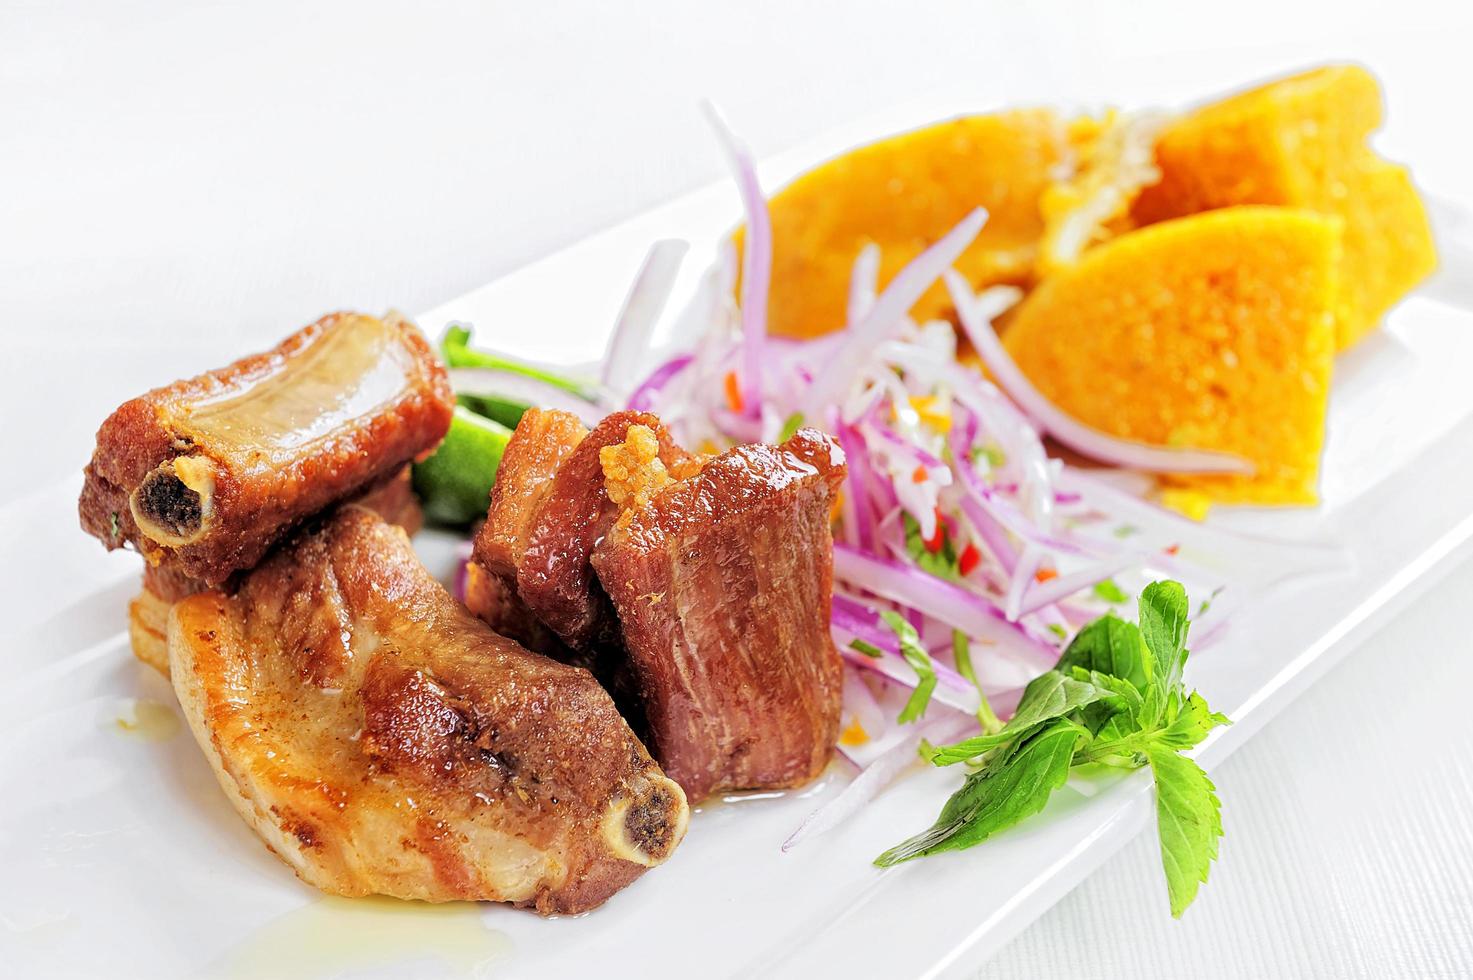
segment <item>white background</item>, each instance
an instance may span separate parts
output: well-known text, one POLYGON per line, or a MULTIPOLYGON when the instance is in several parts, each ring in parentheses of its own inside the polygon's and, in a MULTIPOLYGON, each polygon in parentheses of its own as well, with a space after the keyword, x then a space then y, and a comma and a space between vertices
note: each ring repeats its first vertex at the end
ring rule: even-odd
MULTIPOLYGON (((939 95, 971 97, 978 108, 1035 100, 1094 105, 1180 104, 1270 73, 1328 60, 1355 59, 1371 65, 1386 85, 1389 121, 1378 142, 1438 195, 1473 202, 1467 3, 1031 3, 703 3, 663 0, 638 4, 6 3, 0 6, 0 424, 9 466, 0 469, 0 503, 82 465, 97 421, 129 393, 200 369, 202 355, 260 347, 331 308, 424 310, 648 206, 718 178, 721 164, 694 108, 698 96, 713 96, 761 156, 884 109, 939 95)), ((1225 800, 1228 837, 1210 885, 1181 924, 1166 916, 1153 841, 1138 840, 984 967, 980 976, 1469 976, 1473 965, 1473 737, 1468 726, 1473 650, 1466 624, 1473 570, 1464 567, 1396 620, 1214 773, 1225 800)), ((496 326, 501 347, 538 332, 536 322, 496 326)))

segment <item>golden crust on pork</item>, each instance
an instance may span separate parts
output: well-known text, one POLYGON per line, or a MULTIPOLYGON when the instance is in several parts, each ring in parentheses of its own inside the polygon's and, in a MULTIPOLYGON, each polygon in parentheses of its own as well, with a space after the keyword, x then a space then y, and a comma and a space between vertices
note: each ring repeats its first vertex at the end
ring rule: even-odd
POLYGON ((241 815, 303 880, 332 893, 354 897, 374 893, 431 901, 484 900, 509 902, 547 913, 576 913, 596 906, 670 853, 684 834, 688 811, 683 792, 654 763, 589 673, 539 656, 494 633, 452 598, 421 566, 402 531, 351 505, 285 545, 241 581, 235 595, 206 591, 175 604, 167 631, 174 686, 194 733, 241 815))
POLYGON ((341 313, 328 316, 292 335, 273 350, 239 360, 230 366, 160 388, 125 403, 101 425, 79 505, 82 527, 112 548, 131 544, 153 565, 171 560, 183 574, 217 586, 233 572, 252 566, 298 522, 391 474, 409 460, 434 448, 448 428, 454 401, 445 372, 418 329, 406 320, 341 313))
MULTIPOLYGON (((156 565, 145 563, 140 593, 129 604, 129 634, 131 647, 136 658, 168 677, 167 630, 168 615, 173 603, 208 588, 201 581, 184 573, 175 562, 163 561, 156 565)), ((422 527, 423 516, 412 488, 410 467, 406 466, 393 476, 359 496, 355 503, 379 514, 386 522, 399 526, 412 535, 422 527)))

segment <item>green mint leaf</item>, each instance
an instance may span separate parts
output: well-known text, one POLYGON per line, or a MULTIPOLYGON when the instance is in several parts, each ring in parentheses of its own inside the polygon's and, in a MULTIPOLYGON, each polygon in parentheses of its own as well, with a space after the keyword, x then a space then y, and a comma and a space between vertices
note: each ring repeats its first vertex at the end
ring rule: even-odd
POLYGON ((1212 711, 1199 693, 1193 692, 1182 705, 1176 716, 1165 729, 1159 731, 1156 737, 1158 743, 1173 750, 1189 749, 1200 743, 1212 729, 1222 725, 1230 725, 1231 721, 1226 716, 1212 711))
POLYGON ((1201 884, 1206 883, 1211 864, 1218 856, 1218 842, 1223 833, 1219 801, 1213 783, 1195 762, 1164 746, 1155 746, 1147 754, 1155 778, 1158 830, 1172 916, 1179 918, 1194 899, 1201 884))
POLYGON ((804 423, 804 415, 800 412, 796 412, 787 417, 780 431, 777 442, 784 442, 791 438, 804 423))
POLYGON ((1185 590, 1179 582, 1166 580, 1152 583, 1143 590, 1139 599, 1139 621, 1141 633, 1155 661, 1155 675, 1161 682, 1171 703, 1179 701, 1182 673, 1187 657, 1186 642, 1189 604, 1185 590))
POLYGON ((1103 699, 1116 697, 1111 691, 1054 671, 1049 671, 1034 679, 1027 687, 1011 720, 999 732, 977 736, 936 750, 931 761, 938 766, 949 765, 968 760, 1024 737, 1047 722, 1069 715, 1080 709, 1103 699))
POLYGON ((949 799, 935 825, 881 854, 874 862, 884 868, 926 854, 968 848, 1040 811, 1056 789, 1065 784, 1077 741, 1088 734, 1067 719, 1058 719, 1029 739, 1001 765, 970 774, 961 788, 949 799))
POLYGON ((920 524, 908 513, 902 512, 907 552, 914 562, 924 571, 936 577, 955 582, 960 578, 959 561, 949 534, 943 525, 941 529, 942 539, 940 549, 934 552, 928 549, 920 531, 920 524))
POLYGON ((1075 765, 1097 764, 1134 770, 1146 764, 1145 752, 1155 743, 1156 732, 1138 730, 1123 714, 1112 717, 1088 745, 1078 751, 1074 760, 1075 765))
POLYGON ((880 613, 883 620, 898 637, 901 656, 917 673, 918 683, 898 717, 898 721, 903 724, 918 720, 924 716, 937 684, 937 679, 930 656, 921 645, 919 636, 914 628, 903 616, 892 610, 885 610, 880 613))
POLYGON ((1153 659, 1138 627, 1109 613, 1083 627, 1066 649, 1055 669, 1068 673, 1074 666, 1126 680, 1144 695, 1153 684, 1155 675, 1153 659))
POLYGON ((979 704, 976 716, 984 734, 990 734, 1002 728, 1002 723, 992 709, 986 694, 976 674, 971 658, 970 640, 962 630, 953 629, 953 658, 956 669, 977 691, 979 704))
POLYGON ((877 660, 883 656, 883 651, 878 647, 858 638, 851 640, 850 647, 863 655, 877 660))
POLYGON ((1129 682, 1101 672, 1075 667, 1070 672, 1075 679, 1085 681, 1114 696, 1088 706, 1083 712, 1080 720, 1098 737, 1102 734, 1106 737, 1119 737, 1127 733, 1139 730, 1145 714, 1145 701, 1137 688, 1129 682))
POLYGON ((1122 539, 1128 538, 1140 533, 1140 529, 1132 524, 1124 523, 1114 528, 1113 533, 1115 537, 1122 539))
POLYGON ((1112 579, 1106 579, 1095 584, 1092 591, 1096 597, 1111 603, 1125 603, 1129 598, 1112 579))

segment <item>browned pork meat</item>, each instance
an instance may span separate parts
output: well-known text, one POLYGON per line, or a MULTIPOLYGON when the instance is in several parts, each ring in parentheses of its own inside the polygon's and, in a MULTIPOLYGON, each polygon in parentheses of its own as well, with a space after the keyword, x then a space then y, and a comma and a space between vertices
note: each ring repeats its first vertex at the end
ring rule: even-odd
MULTIPOLYGON (((169 612, 174 602, 207 588, 204 583, 183 573, 176 561, 164 558, 158 565, 145 563, 140 593, 129 603, 129 634, 132 651, 139 660, 168 676, 167 627, 169 612)), ((412 535, 422 525, 422 513, 412 488, 410 467, 406 465, 397 473, 354 498, 354 502, 378 514, 387 522, 397 525, 412 535)))
POLYGON ((351 896, 379 893, 407 899, 504 901, 554 914, 590 910, 669 855, 684 833, 689 810, 680 787, 662 774, 591 675, 525 650, 472 617, 424 570, 403 533, 360 507, 348 506, 279 547, 260 567, 243 575, 233 595, 214 589, 182 599, 170 614, 168 645, 174 685, 192 729, 234 806, 270 847, 306 881, 329 892, 351 896))
MULTIPOLYGON (((750 445, 735 448, 705 463, 697 475, 671 482, 647 478, 593 552, 592 563, 619 616, 625 650, 644 704, 650 749, 693 801, 723 790, 792 787, 816 778, 831 758, 840 716, 841 662, 829 632, 832 573, 831 506, 845 471, 841 452, 819 431, 803 428, 782 446, 750 445)), ((625 467, 606 450, 605 469, 611 484, 629 482, 625 467)))
POLYGON ((575 445, 560 462, 526 531, 525 548, 517 567, 517 591, 531 612, 574 650, 618 644, 618 624, 588 561, 593 550, 621 510, 606 491, 600 455, 603 448, 623 444, 631 426, 644 426, 654 434, 654 454, 667 469, 687 466, 690 456, 674 444, 662 423, 647 413, 621 412, 609 415, 575 445))
POLYGON ((558 468, 589 432, 580 419, 568 412, 533 408, 524 413, 506 446, 497 471, 487 518, 475 540, 475 559, 489 572, 515 580, 540 508, 549 491, 558 468))
POLYGON ((379 319, 355 314, 332 314, 296 333, 271 351, 243 359, 225 368, 154 390, 121 406, 101 426, 80 501, 82 527, 113 549, 130 543, 153 565, 168 562, 176 573, 212 586, 255 563, 299 522, 385 478, 438 443, 448 428, 454 401, 444 371, 415 325, 400 318, 379 319))
POLYGON ((678 448, 659 419, 646 413, 619 412, 589 431, 565 412, 528 412, 506 449, 468 578, 467 601, 489 623, 566 661, 589 664, 672 777, 696 800, 721 790, 790 787, 812 780, 828 763, 838 731, 841 666, 827 628, 833 575, 829 514, 845 469, 838 447, 814 429, 803 429, 781 447, 745 445, 707 461, 678 448))
POLYGON ((573 653, 528 607, 517 590, 518 573, 538 511, 551 488, 557 469, 589 432, 579 418, 566 412, 533 408, 524 413, 504 451, 497 472, 487 519, 474 539, 474 559, 467 571, 465 600, 468 606, 494 629, 536 651, 570 662, 589 662, 589 658, 573 653))

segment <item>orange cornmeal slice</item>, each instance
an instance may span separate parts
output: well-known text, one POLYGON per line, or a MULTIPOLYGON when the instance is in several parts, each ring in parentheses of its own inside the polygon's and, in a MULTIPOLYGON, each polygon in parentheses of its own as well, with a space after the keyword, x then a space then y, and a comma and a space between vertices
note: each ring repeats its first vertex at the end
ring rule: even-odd
POLYGON ((1244 204, 1265 204, 1307 208, 1341 217, 1345 225, 1340 297, 1336 313, 1337 348, 1348 347, 1374 328, 1388 308, 1435 269, 1436 256, 1425 209, 1405 170, 1378 157, 1366 142, 1382 121, 1381 94, 1375 77, 1357 66, 1327 66, 1263 85, 1201 108, 1165 128, 1157 143, 1156 156, 1162 180, 1139 195, 1131 213, 1143 224, 1206 210, 1244 204))
MULTIPOLYGON (((874 241, 881 247, 880 286, 884 286, 901 268, 980 205, 991 215, 980 236, 955 266, 975 286, 1028 282, 1043 226, 1038 199, 1068 146, 1065 126, 1052 111, 1037 109, 955 118, 858 148, 801 176, 769 199, 775 251, 768 310, 769 331, 794 338, 813 337, 844 327, 852 267, 863 246, 874 241)), ((938 281, 913 308, 912 314, 921 321, 944 314, 951 305, 944 286, 938 281)))
POLYGON ((1232 452, 1253 461, 1253 476, 1169 476, 1164 482, 1229 503, 1314 504, 1334 349, 1333 324, 1341 230, 1341 220, 1305 210, 1240 206, 1177 219, 1130 232, 1089 250, 1076 264, 1047 278, 1020 305, 1003 340, 1014 359, 1040 391, 1071 416, 1109 433, 1146 443, 1232 452))

